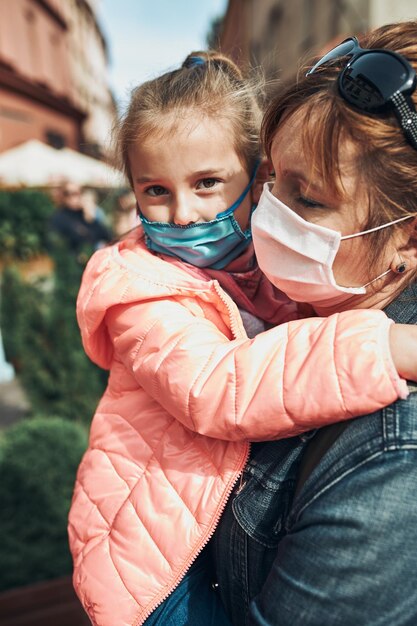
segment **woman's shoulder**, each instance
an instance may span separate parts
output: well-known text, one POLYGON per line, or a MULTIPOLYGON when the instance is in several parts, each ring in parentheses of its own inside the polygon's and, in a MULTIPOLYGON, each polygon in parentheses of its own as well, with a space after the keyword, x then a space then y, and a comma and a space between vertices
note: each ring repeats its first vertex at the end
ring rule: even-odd
POLYGON ((387 407, 370 414, 339 424, 335 424, 319 430, 314 438, 310 442, 306 452, 307 462, 310 457, 318 456, 317 462, 312 464, 314 469, 314 477, 311 482, 306 481, 306 499, 311 496, 311 490, 315 493, 324 489, 331 484, 335 484, 345 476, 356 471, 364 471, 369 462, 375 463, 379 462, 384 463, 386 455, 401 457, 404 450, 417 449, 417 383, 408 383, 409 395, 404 399, 400 399, 387 407))
POLYGON ((347 424, 346 431, 341 435, 340 440, 336 440, 335 446, 342 446, 346 451, 348 447, 358 451, 362 449, 369 454, 390 452, 395 449, 399 450, 410 445, 417 447, 417 384, 413 382, 407 382, 408 397, 399 399, 390 405, 371 414, 353 420, 347 424))

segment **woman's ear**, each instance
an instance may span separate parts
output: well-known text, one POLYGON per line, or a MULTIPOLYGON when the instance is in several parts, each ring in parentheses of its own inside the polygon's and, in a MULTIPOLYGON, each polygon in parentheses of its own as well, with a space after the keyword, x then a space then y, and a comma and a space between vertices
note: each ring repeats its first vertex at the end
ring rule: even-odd
POLYGON ((252 204, 258 204, 261 194, 263 190, 264 183, 271 179, 271 167, 267 159, 263 158, 258 167, 254 182, 251 189, 252 199, 252 204))
POLYGON ((402 229, 401 238, 395 254, 390 266, 390 269, 397 274, 401 274, 411 270, 413 271, 417 270, 417 218, 411 219, 408 227, 402 229))

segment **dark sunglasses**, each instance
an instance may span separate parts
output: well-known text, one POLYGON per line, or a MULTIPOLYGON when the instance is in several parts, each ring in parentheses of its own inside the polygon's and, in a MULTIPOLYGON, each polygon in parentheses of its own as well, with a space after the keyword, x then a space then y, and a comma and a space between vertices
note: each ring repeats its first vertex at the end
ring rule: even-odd
POLYGON ((386 49, 362 49, 356 37, 351 37, 341 43, 326 54, 307 72, 306 76, 313 74, 323 65, 346 56, 351 57, 339 75, 338 80, 339 91, 345 100, 360 110, 371 113, 380 112, 390 107, 394 110, 406 139, 417 150, 417 114, 411 95, 417 87, 416 73, 410 63, 402 55, 386 49))

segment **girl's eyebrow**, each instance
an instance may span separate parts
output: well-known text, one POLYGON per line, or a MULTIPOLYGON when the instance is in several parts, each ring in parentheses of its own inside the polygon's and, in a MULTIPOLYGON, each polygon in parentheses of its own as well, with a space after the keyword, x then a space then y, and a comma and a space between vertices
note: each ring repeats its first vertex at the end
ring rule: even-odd
POLYGON ((147 176, 142 176, 140 177, 135 178, 135 182, 139 183, 140 184, 146 183, 153 182, 159 178, 147 176))
MULTIPOLYGON (((219 176, 225 176, 228 174, 228 170, 222 167, 218 168, 213 167, 208 169, 200 170, 191 172, 190 177, 194 178, 203 177, 209 177, 214 175, 219 176)), ((135 178, 135 183, 142 184, 152 182, 159 180, 159 177, 153 177, 144 175, 146 176, 139 176, 135 178)))
POLYGON ((211 176, 215 174, 218 175, 223 175, 223 176, 227 174, 227 170, 224 168, 219 167, 221 168, 213 168, 201 170, 193 172, 192 171, 192 176, 195 177, 200 177, 211 176))

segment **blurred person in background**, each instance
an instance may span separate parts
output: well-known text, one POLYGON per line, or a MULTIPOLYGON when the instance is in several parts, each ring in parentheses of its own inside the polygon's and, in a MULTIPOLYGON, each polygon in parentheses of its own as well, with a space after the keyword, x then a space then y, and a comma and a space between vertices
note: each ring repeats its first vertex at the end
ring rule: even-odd
POLYGON ((128 189, 123 191, 118 195, 113 212, 113 231, 115 236, 119 237, 127 233, 139 223, 139 218, 137 212, 137 204, 135 194, 130 190, 128 189))
POLYGON ((81 203, 83 208, 84 214, 85 219, 90 222, 94 222, 96 220, 100 222, 105 226, 108 227, 108 220, 106 214, 104 210, 98 203, 98 195, 96 190, 92 188, 88 187, 84 187, 81 192, 81 203))
POLYGON ((51 247, 58 240, 66 246, 73 254, 78 255, 88 248, 95 250, 103 246, 111 240, 111 233, 107 226, 97 216, 95 208, 91 209, 91 202, 87 202, 87 206, 83 203, 82 190, 78 184, 71 182, 65 182, 60 191, 60 202, 49 223, 51 247))

